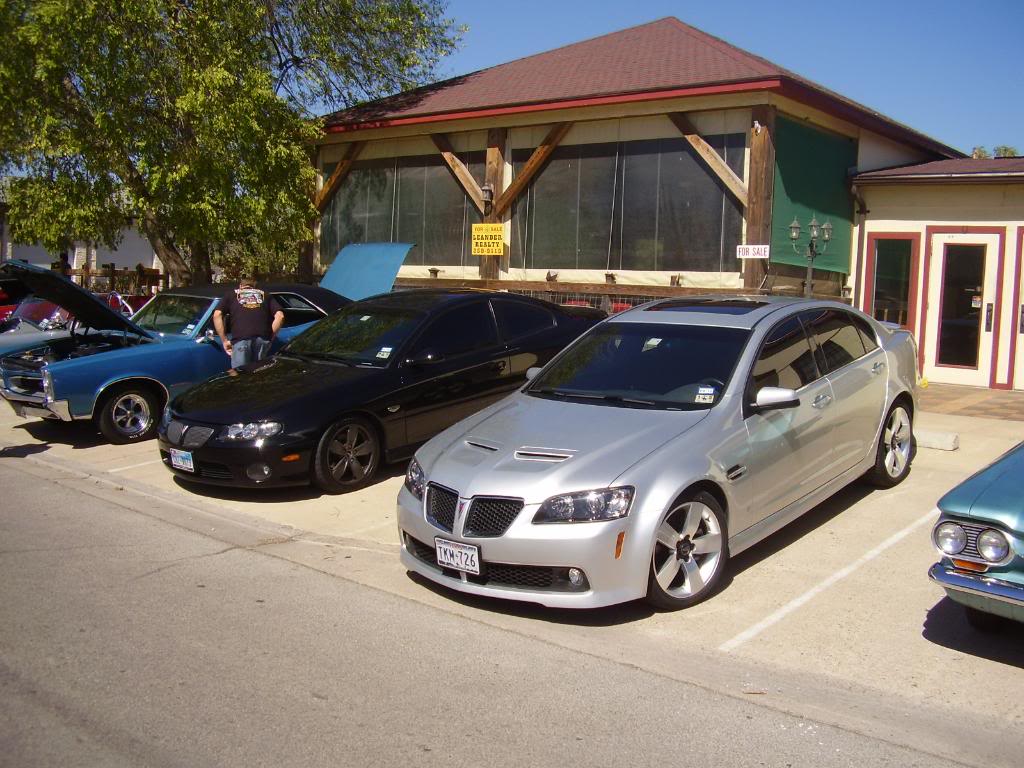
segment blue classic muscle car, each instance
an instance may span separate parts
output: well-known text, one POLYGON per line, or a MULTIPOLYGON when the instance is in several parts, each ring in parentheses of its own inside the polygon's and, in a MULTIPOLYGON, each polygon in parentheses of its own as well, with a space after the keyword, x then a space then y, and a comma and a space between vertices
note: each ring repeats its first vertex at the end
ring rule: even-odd
POLYGON ((1007 618, 1024 623, 1024 443, 1021 443, 991 464, 946 493, 938 502, 940 517, 932 533, 932 539, 943 558, 929 569, 930 578, 944 588, 950 598, 963 606, 969 623, 977 629, 988 631, 999 628, 1007 618))
MULTIPOLYGON (((0 392, 18 415, 66 421, 91 419, 110 442, 125 444, 154 436, 162 409, 169 400, 198 383, 229 368, 230 360, 213 330, 212 317, 215 306, 229 285, 177 288, 161 292, 129 319, 61 275, 17 261, 0 264, 0 276, 21 280, 32 293, 68 309, 76 320, 66 333, 47 338, 13 336, 0 342, 0 392)), ((403 244, 368 244, 344 249, 318 287, 295 284, 263 285, 282 307, 287 318, 276 343, 283 343, 313 322, 351 301, 340 294, 342 289, 364 294, 389 290, 409 245, 403 244)))

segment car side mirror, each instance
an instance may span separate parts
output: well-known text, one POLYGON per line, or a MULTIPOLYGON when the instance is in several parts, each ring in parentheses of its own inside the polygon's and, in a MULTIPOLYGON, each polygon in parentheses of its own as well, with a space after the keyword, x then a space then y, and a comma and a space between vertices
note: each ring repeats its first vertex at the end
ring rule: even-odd
POLYGON ((220 344, 216 332, 212 329, 207 329, 205 333, 196 339, 197 344, 207 342, 216 346, 220 344))
POLYGON ((539 374, 542 369, 541 367, 535 367, 527 368, 526 375, 526 380, 531 381, 539 374))
POLYGON ((799 406, 800 401, 793 389, 767 386, 758 390, 752 410, 756 412, 791 408, 799 406))
POLYGON ((421 351, 404 361, 404 365, 414 367, 435 364, 444 361, 444 356, 432 349, 427 349, 421 351))

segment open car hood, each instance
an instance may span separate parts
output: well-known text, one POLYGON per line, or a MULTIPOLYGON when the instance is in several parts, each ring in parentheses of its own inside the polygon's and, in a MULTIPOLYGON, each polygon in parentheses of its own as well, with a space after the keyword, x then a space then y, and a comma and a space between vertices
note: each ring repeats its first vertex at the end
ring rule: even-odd
POLYGON ((151 339, 152 334, 138 326, 129 319, 111 308, 93 294, 53 271, 18 261, 10 261, 0 265, 0 279, 15 279, 24 286, 27 291, 38 297, 52 302, 72 313, 77 322, 94 330, 126 331, 151 339))
POLYGON ((367 243, 346 245, 338 254, 320 282, 320 286, 353 300, 358 300, 374 295, 390 291, 400 268, 413 245, 408 243, 367 243))

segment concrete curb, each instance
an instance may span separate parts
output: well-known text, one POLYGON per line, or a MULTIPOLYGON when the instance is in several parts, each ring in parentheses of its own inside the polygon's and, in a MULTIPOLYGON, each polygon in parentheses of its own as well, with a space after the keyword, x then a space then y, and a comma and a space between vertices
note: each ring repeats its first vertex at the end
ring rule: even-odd
POLYGON ((954 451, 958 449, 959 445, 959 437, 958 433, 952 432, 946 432, 923 429, 916 429, 914 433, 915 435, 918 448, 923 448, 946 451, 954 451))

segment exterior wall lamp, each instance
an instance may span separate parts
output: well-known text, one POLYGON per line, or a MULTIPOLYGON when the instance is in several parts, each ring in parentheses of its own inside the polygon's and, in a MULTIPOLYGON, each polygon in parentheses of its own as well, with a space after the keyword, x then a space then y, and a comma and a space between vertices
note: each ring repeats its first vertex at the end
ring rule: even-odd
POLYGON ((486 216, 490 214, 494 200, 494 189, 493 185, 489 183, 485 183, 481 188, 481 196, 484 208, 484 215, 486 216))
POLYGON ((809 227, 809 239, 803 255, 798 244, 802 230, 802 226, 796 217, 789 226, 790 238, 794 253, 805 256, 807 260, 807 271, 804 286, 804 296, 810 298, 813 293, 813 262, 816 257, 825 253, 832 236, 833 227, 829 221, 821 226, 813 215, 808 227, 809 227), (819 249, 818 244, 819 240, 823 243, 819 249))

